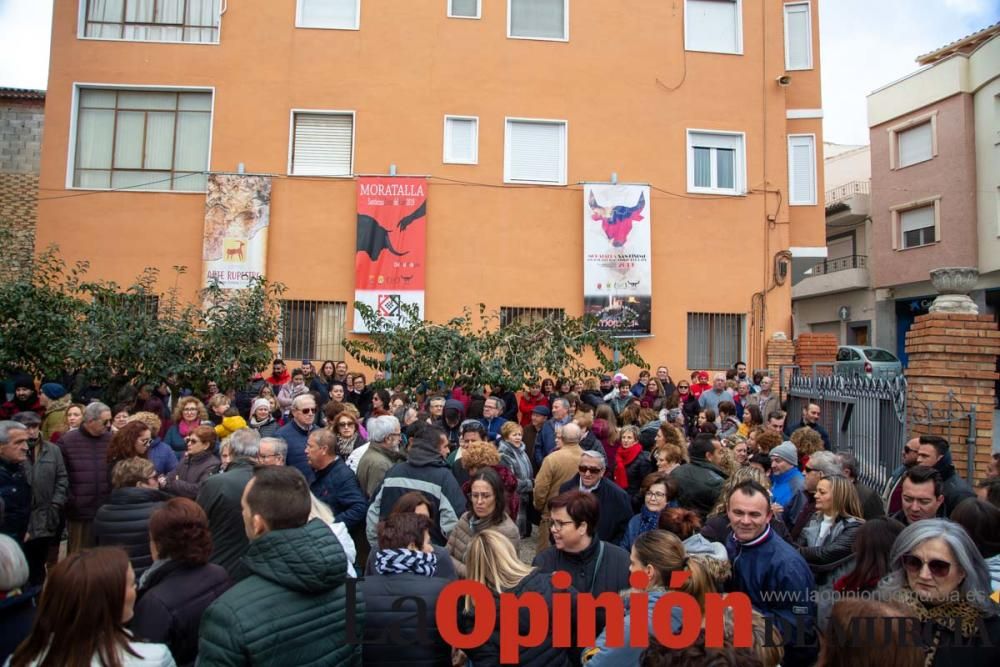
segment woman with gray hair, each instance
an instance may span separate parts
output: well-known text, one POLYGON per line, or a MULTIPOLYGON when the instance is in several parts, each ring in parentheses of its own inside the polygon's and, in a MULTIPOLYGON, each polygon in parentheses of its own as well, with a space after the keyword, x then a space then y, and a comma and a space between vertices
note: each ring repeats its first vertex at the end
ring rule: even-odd
POLYGON ((976 545, 961 526, 948 520, 935 518, 918 521, 905 528, 894 543, 890 556, 891 569, 878 588, 881 598, 902 604, 923 622, 933 627, 922 635, 931 638, 925 665, 932 666, 959 665, 970 667, 1000 664, 1000 607, 990 599, 990 579, 987 567, 976 545))
POLYGON ((22 640, 28 636, 35 616, 36 600, 41 587, 28 587, 29 567, 22 551, 15 539, 0 533, 0 628, 4 628, 0 635, 0 665, 4 662, 22 640))

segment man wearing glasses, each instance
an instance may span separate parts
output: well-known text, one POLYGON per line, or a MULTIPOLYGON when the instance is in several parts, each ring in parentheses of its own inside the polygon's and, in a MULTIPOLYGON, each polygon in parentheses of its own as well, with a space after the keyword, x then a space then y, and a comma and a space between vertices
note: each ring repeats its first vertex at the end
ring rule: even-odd
POLYGON ((902 462, 892 473, 882 493, 882 498, 885 505, 887 515, 894 514, 902 509, 902 480, 907 470, 917 465, 917 455, 919 451, 919 437, 915 437, 906 442, 903 449, 902 462))
POLYGON ((633 513, 628 493, 609 479, 604 479, 606 468, 606 459, 602 450, 583 450, 579 461, 578 474, 560 487, 560 493, 576 490, 593 494, 597 499, 601 508, 600 516, 596 528, 597 537, 601 540, 615 544, 619 544, 624 536, 628 523, 633 513))
POLYGON ((107 467, 107 451, 112 438, 111 430, 112 412, 108 406, 98 401, 85 406, 81 427, 67 432, 62 435, 58 444, 62 452, 69 480, 69 500, 66 506, 68 533, 68 553, 73 553, 94 546, 93 521, 98 508, 108 500, 111 491, 107 467))
POLYGON ((291 420, 275 432, 275 436, 282 439, 289 445, 286 460, 287 465, 293 466, 300 470, 310 484, 314 481, 315 475, 307 460, 305 452, 309 434, 318 428, 315 424, 317 407, 315 400, 310 394, 296 396, 291 405, 291 420))

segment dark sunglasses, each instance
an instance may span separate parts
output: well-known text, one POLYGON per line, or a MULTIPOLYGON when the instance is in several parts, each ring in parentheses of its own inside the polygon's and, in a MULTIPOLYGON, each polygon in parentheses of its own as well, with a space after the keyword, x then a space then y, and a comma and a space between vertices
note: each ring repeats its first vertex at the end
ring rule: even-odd
POLYGON ((336 424, 338 428, 347 427, 352 427, 355 425, 354 422, 348 421, 341 421, 336 424))
POLYGON ((593 467, 580 465, 578 469, 581 474, 589 473, 593 474, 597 474, 602 473, 603 469, 599 467, 593 467))
POLYGON ((299 412, 306 414, 312 414, 316 412, 318 410, 315 408, 301 408, 300 407, 299 412))
POLYGON ((942 578, 948 576, 952 564, 947 561, 936 559, 932 559, 928 561, 924 561, 918 557, 908 554, 906 554, 900 557, 900 561, 905 569, 912 574, 919 574, 925 563, 928 567, 933 578, 942 578))

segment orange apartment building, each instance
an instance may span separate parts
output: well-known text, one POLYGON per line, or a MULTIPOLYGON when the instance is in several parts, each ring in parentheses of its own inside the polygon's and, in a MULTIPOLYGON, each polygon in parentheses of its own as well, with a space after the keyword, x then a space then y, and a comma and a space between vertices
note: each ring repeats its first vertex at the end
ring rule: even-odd
POLYGON ((89 259, 93 275, 126 284, 145 267, 188 266, 180 287, 193 296, 202 285, 202 247, 206 215, 205 172, 261 174, 272 177, 266 276, 287 285, 289 323, 281 344, 287 358, 343 358, 339 340, 352 331, 358 175, 395 173, 427 176, 425 318, 443 321, 480 302, 510 318, 548 308, 579 316, 583 311, 583 181, 649 184, 652 297, 651 333, 639 346, 649 363, 668 363, 676 379, 686 369, 728 366, 739 358, 763 368, 763 344, 775 331, 791 332, 791 272, 826 255, 822 169, 816 168, 822 144, 817 0, 640 0, 629 3, 557 0, 55 0, 36 248, 58 243, 66 260, 89 259))

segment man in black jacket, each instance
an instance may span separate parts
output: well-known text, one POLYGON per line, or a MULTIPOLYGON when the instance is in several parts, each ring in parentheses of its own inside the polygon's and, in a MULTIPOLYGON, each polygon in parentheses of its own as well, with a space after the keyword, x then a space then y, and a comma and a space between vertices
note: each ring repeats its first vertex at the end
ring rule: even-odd
POLYGON ((584 450, 580 456, 579 473, 560 487, 560 493, 577 490, 593 494, 597 499, 601 508, 596 530, 598 539, 616 545, 620 543, 633 513, 628 494, 610 479, 605 479, 606 461, 604 452, 595 450, 584 450))
POLYGON ((24 425, 10 420, 0 421, 0 503, 0 533, 10 536, 22 547, 30 519, 32 498, 28 469, 26 464, 28 452, 28 432, 24 425))
POLYGON ((678 503, 680 507, 698 512, 703 520, 718 500, 718 495, 727 476, 718 465, 722 445, 715 436, 707 433, 698 435, 689 447, 690 463, 680 465, 669 475, 678 482, 679 492, 678 503))
POLYGON ((252 429, 241 429, 229 436, 234 459, 224 473, 211 476, 206 479, 198 493, 197 502, 206 511, 213 540, 213 550, 210 561, 225 568, 234 580, 238 580, 246 574, 240 562, 249 545, 245 529, 241 506, 243 491, 251 478, 260 452, 260 435, 252 429))
POLYGON ((830 438, 828 433, 820 422, 821 410, 820 406, 814 403, 809 403, 803 407, 801 421, 792 425, 788 419, 784 429, 785 436, 788 437, 796 430, 803 427, 808 427, 813 429, 821 436, 824 446, 827 451, 832 451, 830 438))
POLYGON ((924 435, 919 438, 917 458, 918 465, 931 467, 938 471, 941 477, 946 516, 950 516, 952 512, 963 499, 976 496, 971 487, 957 473, 951 461, 949 443, 943 437, 932 435, 924 435))

